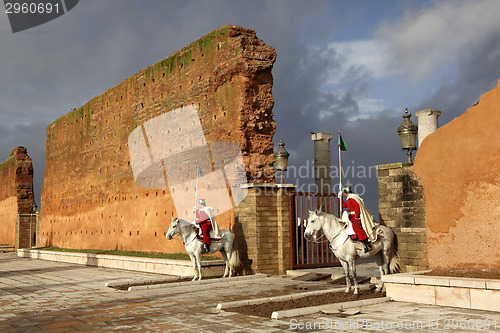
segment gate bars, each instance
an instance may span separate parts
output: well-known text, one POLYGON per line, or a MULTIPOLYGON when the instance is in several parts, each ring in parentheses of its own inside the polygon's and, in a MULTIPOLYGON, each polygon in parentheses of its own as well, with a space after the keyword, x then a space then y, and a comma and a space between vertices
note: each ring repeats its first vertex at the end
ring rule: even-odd
POLYGON ((318 239, 319 243, 315 243, 308 241, 304 238, 305 224, 309 214, 309 210, 321 209, 324 212, 332 214, 338 213, 336 194, 332 193, 296 192, 291 192, 289 195, 290 235, 291 269, 321 267, 339 266, 341 264, 329 248, 328 240, 323 235, 322 231, 318 231, 318 239))

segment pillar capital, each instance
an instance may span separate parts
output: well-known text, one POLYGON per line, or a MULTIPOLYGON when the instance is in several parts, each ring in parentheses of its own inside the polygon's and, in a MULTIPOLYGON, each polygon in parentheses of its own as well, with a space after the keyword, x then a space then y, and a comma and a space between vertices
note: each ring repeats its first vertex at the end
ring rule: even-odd
POLYGON ((312 133, 311 138, 314 141, 330 141, 332 138, 332 134, 330 133, 321 132, 317 133, 312 133))

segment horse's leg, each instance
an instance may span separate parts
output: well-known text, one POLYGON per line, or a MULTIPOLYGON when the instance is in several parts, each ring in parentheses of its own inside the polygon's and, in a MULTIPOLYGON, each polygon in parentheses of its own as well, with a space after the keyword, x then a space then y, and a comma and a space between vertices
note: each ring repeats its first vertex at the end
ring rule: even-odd
POLYGON ((223 278, 227 277, 228 273, 230 273, 230 269, 228 259, 228 257, 224 249, 220 249, 222 250, 220 252, 225 263, 225 269, 224 271, 223 278))
POLYGON ((234 270, 237 265, 238 260, 237 253, 236 248, 235 250, 234 244, 231 244, 231 247, 229 248, 228 255, 229 277, 232 277, 234 272, 234 270))
MULTIPOLYGON (((390 274, 389 265, 391 253, 391 244, 389 243, 383 243, 383 247, 381 251, 382 263, 382 270, 384 274, 385 275, 390 274)), ((381 275, 380 285, 379 283, 378 291, 383 291, 384 287, 383 280, 382 282, 382 277, 381 275)))
POLYGON ((379 268, 380 276, 377 288, 376 289, 377 292, 380 292, 382 290, 383 284, 382 280, 382 276, 385 275, 384 268, 383 269, 384 263, 383 253, 384 252, 380 251, 375 255, 375 260, 378 267, 379 268))
POLYGON ((357 279, 356 276, 356 272, 355 259, 356 258, 352 257, 347 261, 348 263, 348 265, 353 282, 354 286, 354 293, 352 294, 358 295, 359 292, 357 279))
POLYGON ((194 276, 192 280, 193 281, 195 281, 196 280, 198 275, 197 268, 196 258, 193 254, 189 254, 190 259, 193 265, 194 272, 194 276))
POLYGON ((196 263, 197 268, 198 272, 198 280, 200 280, 202 279, 201 262, 201 250, 195 253, 196 263))
POLYGON ((350 275, 349 269, 347 261, 339 259, 340 262, 344 270, 344 274, 346 279, 346 288, 345 293, 349 293, 351 288, 350 275))

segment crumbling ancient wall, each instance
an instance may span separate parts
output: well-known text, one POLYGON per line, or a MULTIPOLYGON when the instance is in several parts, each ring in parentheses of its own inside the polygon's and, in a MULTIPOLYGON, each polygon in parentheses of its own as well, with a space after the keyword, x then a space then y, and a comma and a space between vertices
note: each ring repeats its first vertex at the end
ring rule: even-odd
POLYGON ((500 142, 499 138, 500 128, 500 86, 497 87, 483 95, 478 104, 468 109, 464 114, 443 126, 424 140, 415 158, 414 171, 424 188, 425 198, 425 209, 428 245, 428 258, 430 267, 500 267, 500 254, 497 247, 500 242, 500 142))
MULTIPOLYGON (((272 175, 273 151, 272 137, 275 131, 273 116, 272 79, 271 69, 276 57, 275 50, 256 37, 255 31, 233 26, 225 26, 214 31, 159 62, 145 69, 49 125, 47 129, 46 165, 42 193, 41 212, 42 244, 74 248, 94 248, 174 252, 183 250, 181 241, 166 241, 164 236, 170 221, 176 214, 170 191, 139 188, 134 180, 127 141, 131 132, 146 121, 164 113, 187 106, 194 106, 197 110, 207 142, 233 142, 241 148, 249 182, 267 182, 275 180, 272 175)), ((219 217, 222 227, 228 228, 233 215, 231 210, 219 217)))
POLYGON ((8 159, 0 165, 0 244, 15 245, 16 241, 15 237, 16 233, 16 220, 19 214, 29 214, 33 213, 34 198, 33 189, 33 170, 31 158, 27 154, 27 149, 23 147, 17 147, 12 150, 8 159))

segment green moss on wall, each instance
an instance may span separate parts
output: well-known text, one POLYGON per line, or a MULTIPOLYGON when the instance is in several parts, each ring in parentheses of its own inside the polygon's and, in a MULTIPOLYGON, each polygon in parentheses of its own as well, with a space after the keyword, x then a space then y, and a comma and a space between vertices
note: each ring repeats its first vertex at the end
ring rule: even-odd
MULTIPOLYGON (((179 74, 190 66, 194 58, 198 53, 209 59, 213 58, 213 53, 221 41, 220 48, 226 48, 229 44, 225 42, 229 32, 229 25, 218 29, 204 36, 175 53, 151 66, 145 68, 143 74, 146 82, 150 81, 153 75, 163 76, 163 72, 167 80, 174 74, 179 74)), ((90 124, 91 106, 96 104, 98 97, 102 105, 105 105, 104 97, 109 91, 90 101, 81 107, 68 113, 47 126, 47 138, 52 139, 58 137, 57 133, 65 121, 69 127, 76 127, 80 121, 85 120, 85 127, 88 133, 90 129, 90 124)), ((237 56, 242 52, 239 47, 232 52, 233 56, 237 56)), ((132 88, 134 91, 138 77, 135 77, 132 81, 132 88)))
MULTIPOLYGON (((7 160, 0 164, 0 172, 3 172, 9 168, 14 165, 15 160, 15 156, 13 154, 12 156, 12 151, 11 154, 7 160)), ((16 149, 15 147, 14 151, 16 149)))

